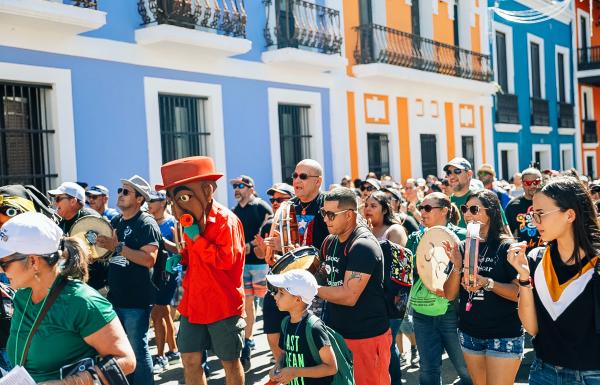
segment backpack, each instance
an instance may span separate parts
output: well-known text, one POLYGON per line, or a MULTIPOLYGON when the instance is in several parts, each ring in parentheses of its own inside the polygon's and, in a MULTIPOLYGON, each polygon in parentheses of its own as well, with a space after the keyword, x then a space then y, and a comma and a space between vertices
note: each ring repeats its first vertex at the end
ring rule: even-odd
POLYGON ((409 295, 412 285, 412 252, 408 249, 388 240, 380 241, 384 259, 384 278, 383 283, 385 300, 389 318, 394 319, 403 319, 409 299, 409 295))
MULTIPOLYGON (((341 335, 326 325, 315 315, 308 314, 306 321, 305 333, 309 349, 314 360, 318 365, 322 363, 319 353, 313 338, 312 329, 317 322, 320 322, 330 341, 337 363, 337 373, 333 376, 332 385, 355 385, 353 366, 353 356, 351 351, 347 346, 345 341, 341 335)), ((282 321, 281 328, 283 337, 290 320, 290 316, 286 316, 282 321)))

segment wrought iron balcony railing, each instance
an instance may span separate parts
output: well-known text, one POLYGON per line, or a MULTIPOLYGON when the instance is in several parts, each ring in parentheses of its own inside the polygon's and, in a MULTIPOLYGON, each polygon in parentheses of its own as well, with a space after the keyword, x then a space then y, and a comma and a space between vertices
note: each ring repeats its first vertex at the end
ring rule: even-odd
POLYGON ((583 120, 583 143, 598 143, 597 126, 596 121, 594 120, 583 120))
POLYGON ((558 127, 567 128, 574 128, 575 124, 574 105, 569 103, 558 102, 558 127))
POLYGON ((600 46, 591 46, 593 47, 581 48, 578 49, 578 70, 585 70, 596 69, 600 68, 600 46))
POLYGON ((203 28, 215 30, 226 35, 246 37, 246 30, 247 16, 244 4, 244 0, 138 0, 138 11, 143 21, 143 25, 154 24, 168 24, 192 29, 199 28, 203 28))
POLYGON ((97 9, 97 1, 95 0, 64 0, 63 3, 67 5, 71 5, 76 6, 83 8, 93 9, 97 9))
POLYGON ((340 11, 303 0, 263 0, 267 14, 264 32, 267 47, 276 46, 280 48, 300 48, 304 47, 311 48, 326 54, 340 54, 343 39, 341 30, 340 11), (274 12, 274 19, 270 12, 274 12))
POLYGON ((547 100, 539 98, 530 97, 531 103, 531 124, 534 126, 550 126, 549 111, 549 105, 547 100))
POLYGON ((358 34, 357 45, 354 56, 357 64, 384 63, 454 76, 463 78, 489 82, 492 78, 492 73, 489 64, 489 56, 463 49, 459 47, 439 42, 409 33, 374 24, 365 24, 354 28, 358 34))
POLYGON ((496 123, 515 124, 519 124, 518 96, 511 94, 496 94, 496 123))

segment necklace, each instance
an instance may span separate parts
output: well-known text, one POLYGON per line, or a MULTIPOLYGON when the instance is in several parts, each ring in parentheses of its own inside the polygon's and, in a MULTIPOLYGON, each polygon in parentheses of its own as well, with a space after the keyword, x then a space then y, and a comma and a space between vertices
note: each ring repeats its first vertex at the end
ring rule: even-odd
POLYGON ((303 205, 301 201, 299 201, 301 208, 301 213, 302 215, 306 215, 306 212, 307 210, 312 204, 315 200, 313 200, 308 203, 309 204, 303 205))
MULTIPOLYGON (((33 290, 31 290, 30 294, 28 299, 17 329, 17 332, 15 340, 15 362, 14 360, 15 365, 22 365, 25 351, 25 349, 21 352, 21 356, 20 361, 17 361, 18 348, 18 344, 21 327, 28 307, 29 302, 31 302, 32 294, 33 290)), ((46 295, 36 316, 32 325, 36 324, 48 298, 48 294, 49 294, 52 288, 51 288, 46 295)), ((27 335, 26 341, 28 341, 31 336, 31 333, 34 327, 32 327, 27 335)))

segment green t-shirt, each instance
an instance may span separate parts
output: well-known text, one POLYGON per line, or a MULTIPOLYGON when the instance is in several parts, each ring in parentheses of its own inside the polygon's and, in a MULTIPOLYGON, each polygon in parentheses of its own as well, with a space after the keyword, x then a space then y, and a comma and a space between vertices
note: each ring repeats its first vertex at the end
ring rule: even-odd
MULTIPOLYGON (((464 215, 461 210, 461 206, 466 204, 471 195, 475 191, 469 190, 466 194, 460 197, 456 196, 453 193, 450 197, 451 202, 455 204, 459 210, 460 218, 460 222, 459 220, 458 226, 466 229, 466 224, 464 220, 464 215)), ((503 225, 509 225, 505 215, 504 211, 501 206, 500 210, 502 218, 503 225)))
MULTIPOLYGON (((80 281, 70 279, 45 316, 32 339, 25 367, 36 382, 59 379, 59 372, 60 368, 84 358, 97 356, 97 352, 82 339, 96 332, 113 320, 116 316, 111 304, 95 290, 80 281)), ((17 291, 14 300, 14 310, 7 347, 9 358, 13 365, 21 364, 21 357, 30 331, 42 307, 43 301, 33 305, 30 299, 32 289, 22 289, 17 291)))

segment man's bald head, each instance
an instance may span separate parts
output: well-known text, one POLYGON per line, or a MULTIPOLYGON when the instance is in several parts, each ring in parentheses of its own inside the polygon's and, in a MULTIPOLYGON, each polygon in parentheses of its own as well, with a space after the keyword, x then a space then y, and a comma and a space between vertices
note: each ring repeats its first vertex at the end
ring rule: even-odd
POLYGON ((302 166, 310 168, 314 173, 313 175, 322 176, 323 174, 323 169, 320 163, 315 160, 311 159, 304 159, 297 164, 297 167, 302 166))

